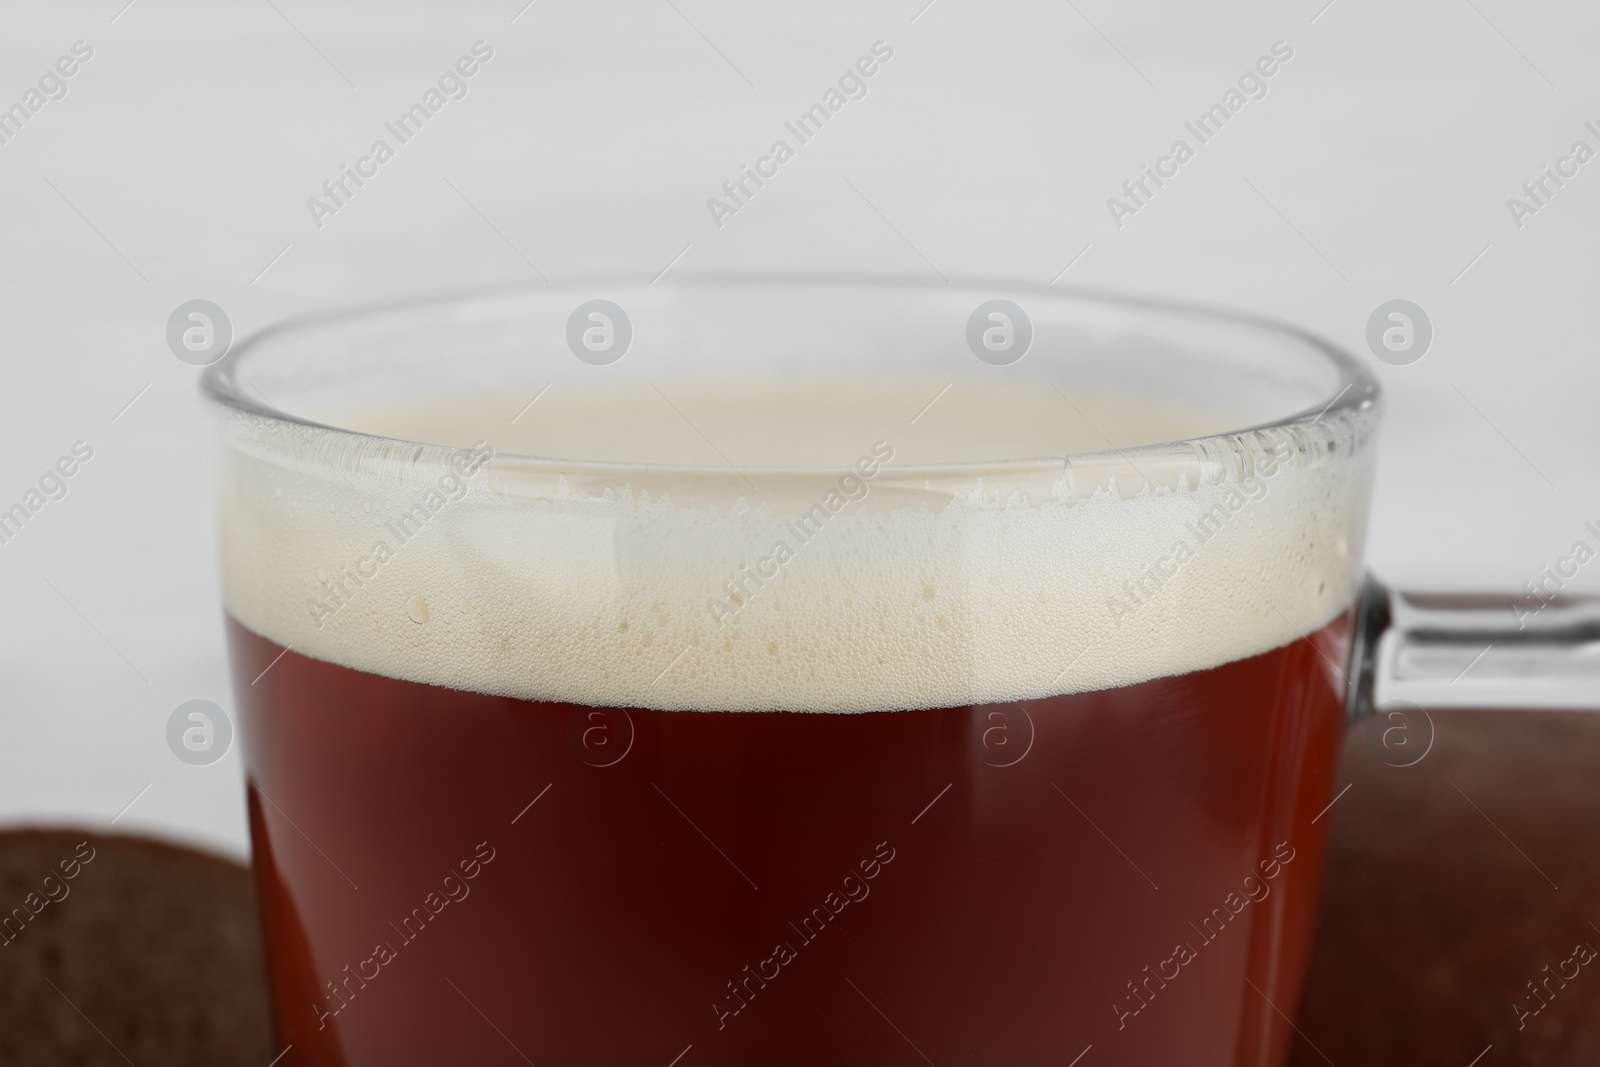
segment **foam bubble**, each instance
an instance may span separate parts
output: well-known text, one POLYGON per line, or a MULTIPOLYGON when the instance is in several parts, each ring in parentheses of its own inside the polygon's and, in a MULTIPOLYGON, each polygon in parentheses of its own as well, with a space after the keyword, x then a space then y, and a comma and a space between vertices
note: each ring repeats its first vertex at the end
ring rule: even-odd
MULTIPOLYGON (((810 474, 624 469, 497 458, 481 465, 469 454, 380 446, 351 435, 241 418, 230 427, 221 512, 226 608, 243 625, 302 654, 390 677, 525 699, 672 710, 858 712, 1001 702, 1119 686, 1207 668, 1271 650, 1324 626, 1351 603, 1358 584, 1370 465, 1365 415, 1336 414, 1316 425, 1221 437, 1176 448, 956 473, 911 469, 889 436, 835 446, 847 458, 810 474)), ((606 420, 604 398, 568 402, 579 420, 606 420)))

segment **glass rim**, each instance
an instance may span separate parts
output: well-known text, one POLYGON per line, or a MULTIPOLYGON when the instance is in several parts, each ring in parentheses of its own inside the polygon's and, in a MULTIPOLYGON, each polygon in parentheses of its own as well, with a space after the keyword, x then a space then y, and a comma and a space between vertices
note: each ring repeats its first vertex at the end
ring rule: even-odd
MULTIPOLYGON (((289 412, 247 394, 238 372, 242 363, 263 347, 297 334, 370 322, 376 327, 401 315, 520 295, 554 298, 563 293, 587 297, 598 291, 649 289, 657 293, 739 287, 771 290, 827 287, 892 291, 1021 295, 1029 300, 1101 307, 1138 315, 1187 317, 1209 325, 1275 335, 1317 356, 1336 373, 1335 390, 1324 400, 1275 418, 1207 434, 1131 446, 920 464, 902 469, 904 474, 1037 468, 1041 465, 1071 464, 1074 459, 1096 460, 1165 453, 1200 443, 1313 425, 1326 419, 1372 410, 1382 395, 1376 376, 1345 349, 1302 327, 1265 315, 1199 303, 1083 286, 1060 286, 988 276, 953 276, 943 283, 908 274, 754 271, 741 273, 689 271, 666 283, 626 274, 585 274, 546 284, 511 282, 475 285, 414 296, 338 305, 276 320, 248 335, 202 372, 198 386, 205 397, 228 411, 288 427, 347 436, 378 450, 400 448, 446 452, 460 451, 460 447, 371 433, 289 412)), ((690 474, 726 473, 726 464, 603 460, 495 451, 491 462, 617 472, 636 470, 690 474)), ((810 475, 832 468, 794 465, 772 466, 748 465, 736 469, 751 473, 810 475)))

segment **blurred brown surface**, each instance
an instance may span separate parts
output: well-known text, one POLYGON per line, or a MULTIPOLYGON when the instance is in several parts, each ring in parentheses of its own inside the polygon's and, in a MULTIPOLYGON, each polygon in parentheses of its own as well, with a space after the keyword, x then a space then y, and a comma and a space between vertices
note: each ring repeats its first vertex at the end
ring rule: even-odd
POLYGON ((0 1067, 126 1067, 127 1063, 173 1067, 265 1067, 273 1057, 253 883, 247 869, 223 859, 143 839, 50 831, 0 832, 0 1067))
MULTIPOLYGON (((1427 738, 1417 720, 1407 724, 1406 746, 1383 746, 1384 719, 1371 720, 1347 738, 1338 782, 1352 785, 1330 811, 1329 861, 1311 970, 1297 1021, 1290 1067, 1388 1067, 1392 1065, 1600 1065, 1600 958, 1580 968, 1576 977, 1541 985, 1544 1007, 1529 993, 1582 944, 1600 947, 1600 872, 1593 855, 1600 836, 1600 717, 1578 712, 1445 711, 1432 713, 1433 742, 1425 757, 1407 767, 1427 738), (1532 1013, 1519 1031, 1516 1004, 1532 1013)), ((261 1067, 274 1059, 252 885, 246 869, 218 858, 135 838, 18 830, 0 834, 0 920, 21 908, 29 920, 0 927, 0 1066, 161 1064, 261 1067), (61 864, 84 854, 84 841, 95 856, 67 880, 61 864)))
POLYGON ((1415 759, 1425 726, 1412 722, 1405 746, 1384 748, 1380 739, 1391 724, 1375 717, 1346 739, 1338 783, 1353 785, 1332 809, 1327 873, 1311 971, 1298 1015, 1291 1067, 1422 1065, 1478 1066, 1600 1064, 1600 958, 1584 966, 1565 965, 1570 980, 1551 979, 1542 1009, 1526 983, 1542 983, 1583 943, 1600 949, 1600 876, 1594 853, 1600 838, 1600 717, 1579 711, 1432 711, 1434 745, 1414 766, 1391 766, 1415 759), (1516 1004, 1532 1012, 1520 1030, 1516 1004))

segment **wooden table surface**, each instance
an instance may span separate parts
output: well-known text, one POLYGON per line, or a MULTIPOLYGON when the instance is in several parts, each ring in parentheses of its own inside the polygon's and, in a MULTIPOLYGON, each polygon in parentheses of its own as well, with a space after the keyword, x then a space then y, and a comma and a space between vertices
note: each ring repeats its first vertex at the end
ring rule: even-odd
POLYGON ((1411 766, 1377 742, 1387 723, 1372 719, 1346 739, 1339 782, 1352 784, 1333 809, 1328 867, 1311 970, 1300 1010, 1291 1067, 1378 1067, 1431 1064, 1480 1067, 1600 1064, 1600 959, 1581 965, 1577 946, 1600 946, 1600 715, 1566 711, 1456 711, 1432 712, 1434 743, 1424 758, 1411 766), (1540 982, 1541 1002, 1527 987, 1540 982))

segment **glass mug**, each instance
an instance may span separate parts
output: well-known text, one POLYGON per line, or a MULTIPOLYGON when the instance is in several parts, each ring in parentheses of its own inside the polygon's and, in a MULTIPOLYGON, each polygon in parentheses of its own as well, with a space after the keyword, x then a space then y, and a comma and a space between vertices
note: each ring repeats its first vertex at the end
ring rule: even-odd
POLYGON ((1335 765, 1348 708, 1372 703, 1373 649, 1392 601, 1361 578, 1378 388, 1354 360, 1302 333, 1235 316, 1023 286, 755 276, 491 291, 288 324, 240 346, 204 377, 224 427, 220 517, 227 619, 248 779, 251 830, 277 1028, 291 1064, 1028 1064, 1281 1064, 1309 949, 1335 765))

